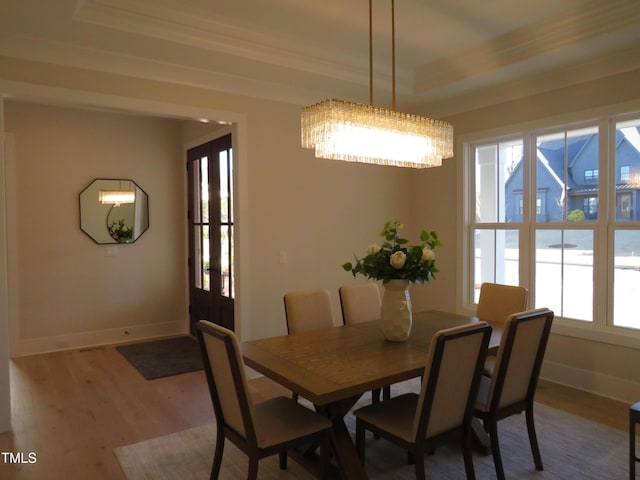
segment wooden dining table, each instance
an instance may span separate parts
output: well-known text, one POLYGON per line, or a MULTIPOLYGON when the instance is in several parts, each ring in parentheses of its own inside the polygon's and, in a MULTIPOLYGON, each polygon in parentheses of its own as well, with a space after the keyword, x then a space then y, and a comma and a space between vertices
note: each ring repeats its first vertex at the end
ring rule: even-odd
MULTIPOLYGON (((413 325, 409 338, 403 342, 393 342, 385 340, 380 329, 380 321, 318 329, 305 332, 261 339, 244 342, 241 346, 245 364, 313 403, 317 410, 327 415, 332 421, 331 441, 332 453, 343 478, 353 480, 368 478, 344 421, 344 417, 363 393, 423 375, 431 339, 438 330, 479 321, 476 317, 467 316, 431 310, 413 313, 413 325)), ((493 325, 489 348, 494 350, 498 348, 502 331, 501 324, 493 325)))

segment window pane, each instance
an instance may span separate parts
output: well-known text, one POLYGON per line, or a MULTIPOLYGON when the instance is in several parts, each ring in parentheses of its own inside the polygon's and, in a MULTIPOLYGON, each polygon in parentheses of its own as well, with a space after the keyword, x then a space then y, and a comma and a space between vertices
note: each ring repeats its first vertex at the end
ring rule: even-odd
POLYGON ((618 123, 616 130, 616 165, 614 179, 615 183, 616 199, 615 205, 617 221, 636 221, 640 219, 639 211, 640 193, 640 119, 629 122, 618 123))
POLYGON ((228 297, 230 296, 230 290, 231 276, 229 258, 230 260, 229 245, 229 226, 220 226, 220 244, 221 250, 220 254, 221 264, 221 295, 228 297))
POLYGON ((613 325, 640 329, 640 318, 638 314, 637 302, 640 297, 640 230, 616 230, 614 241, 614 312, 613 325))
POLYGON ((569 221, 580 222, 597 220, 598 188, 599 173, 598 168, 598 134, 597 127, 558 132, 537 137, 536 144, 536 195, 537 199, 536 222, 560 222, 569 221))
POLYGON ((475 247, 474 302, 478 302, 480 287, 482 283, 487 282, 515 285, 519 285, 519 232, 515 230, 483 230, 475 230, 475 247))
POLYGON ((481 223, 494 222, 522 222, 522 215, 520 204, 523 180, 522 164, 522 140, 518 141, 499 143, 477 147, 475 153, 475 181, 476 221, 481 223))
POLYGON ((229 178, 228 163, 228 151, 219 151, 219 164, 220 186, 220 219, 221 223, 227 223, 229 220, 229 193, 228 182, 229 178))
POLYGON ((210 235, 210 227, 207 225, 203 225, 201 232, 201 245, 200 245, 202 249, 201 254, 202 263, 201 264, 202 289, 210 292, 211 285, 210 276, 211 272, 210 263, 210 247, 209 249, 210 241, 209 243, 210 235))
POLYGON ((209 184, 208 161, 208 157, 201 157, 200 166, 201 174, 200 193, 199 197, 202 211, 201 215, 203 223, 209 223, 209 184))
POLYGON ((557 316, 579 320, 588 321, 593 321, 593 230, 537 230, 536 235, 536 245, 535 276, 536 280, 535 299, 536 308, 547 307, 554 311, 557 316))

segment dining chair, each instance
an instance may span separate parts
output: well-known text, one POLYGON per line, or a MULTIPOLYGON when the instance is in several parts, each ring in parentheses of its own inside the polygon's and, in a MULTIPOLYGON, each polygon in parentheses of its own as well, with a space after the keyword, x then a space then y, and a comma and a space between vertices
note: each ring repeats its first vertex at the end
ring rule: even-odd
POLYGON ((435 333, 430 343, 420 394, 408 393, 358 409, 354 413, 356 417, 356 448, 361 459, 365 461, 365 432, 368 430, 406 449, 413 461, 417 479, 425 480, 425 454, 456 437, 461 438, 464 462, 467 479, 475 479, 471 442, 471 423, 474 403, 492 329, 485 321, 441 330, 435 333))
POLYGON ((204 362, 204 368, 215 413, 217 436, 214 456, 210 479, 216 480, 220 474, 225 440, 227 438, 249 457, 248 479, 257 479, 259 460, 279 453, 280 469, 287 469, 287 450, 297 446, 305 446, 319 441, 321 454, 321 478, 325 478, 329 462, 328 453, 330 422, 326 417, 311 410, 286 397, 281 396, 258 403, 253 403, 248 389, 244 366, 235 334, 230 330, 207 321, 201 320, 196 329, 204 362))
POLYGON ((505 476, 500 451, 497 425, 498 421, 517 413, 525 412, 528 435, 536 469, 542 471, 543 466, 536 435, 534 420, 534 398, 538 380, 554 315, 551 310, 543 308, 513 314, 508 318, 498 351, 492 376, 482 375, 473 414, 482 420, 489 435, 490 444, 498 480, 504 480, 505 476))
POLYGON ((324 289, 317 290, 304 290, 289 292, 284 295, 284 307, 288 333, 296 333, 308 331, 319 328, 334 327, 330 295, 328 290, 324 289))
MULTIPOLYGON (((480 319, 488 322, 504 324, 510 315, 526 310, 526 306, 528 295, 528 290, 524 287, 484 282, 481 286, 476 316, 480 319)), ((485 362, 484 372, 490 375, 495 367, 495 351, 490 351, 485 362)))
MULTIPOLYGON (((380 319, 381 311, 381 299, 380 290, 377 284, 373 282, 361 283, 363 284, 344 285, 339 288, 339 294, 342 316, 344 325, 351 325, 380 319)), ((383 392, 383 399, 390 399, 390 386, 386 386, 382 389, 375 389, 371 391, 372 398, 372 402, 378 402, 380 399, 380 393, 383 392)))
POLYGON ((476 316, 480 319, 488 322, 505 323, 508 317, 515 313, 521 312, 525 310, 528 296, 528 291, 525 287, 499 284, 493 283, 483 283, 481 286, 476 316))
POLYGON ((348 285, 344 285, 339 288, 339 294, 342 316, 344 325, 350 325, 380 319, 381 311, 381 297, 378 285, 374 282, 367 282, 367 283, 348 285))

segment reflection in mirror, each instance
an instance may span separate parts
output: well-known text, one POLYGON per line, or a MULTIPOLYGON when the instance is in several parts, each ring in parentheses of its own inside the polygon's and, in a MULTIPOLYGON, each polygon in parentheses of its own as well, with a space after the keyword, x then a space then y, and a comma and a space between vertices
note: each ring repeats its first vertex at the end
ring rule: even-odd
POLYGON ((148 196, 134 181, 127 179, 96 179, 80 193, 80 213, 81 229, 98 244, 127 243, 134 243, 149 227, 148 196))

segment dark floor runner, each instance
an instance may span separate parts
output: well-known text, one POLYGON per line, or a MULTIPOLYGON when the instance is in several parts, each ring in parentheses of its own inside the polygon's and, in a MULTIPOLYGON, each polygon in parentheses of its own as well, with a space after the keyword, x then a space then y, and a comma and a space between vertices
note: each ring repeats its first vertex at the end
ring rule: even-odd
POLYGON ((195 338, 188 336, 119 346, 115 348, 148 380, 195 371, 203 368, 202 359, 198 343, 195 338))

